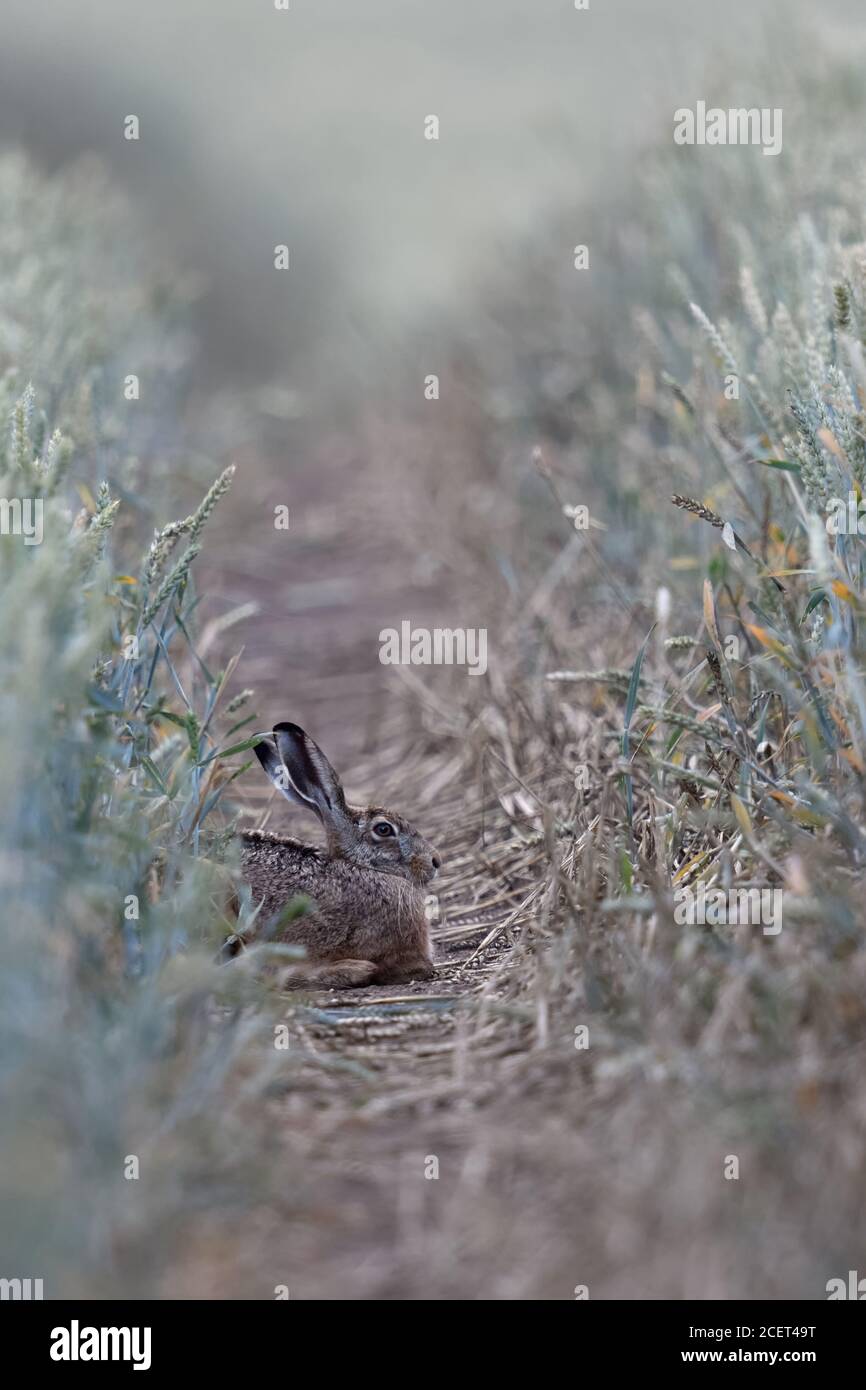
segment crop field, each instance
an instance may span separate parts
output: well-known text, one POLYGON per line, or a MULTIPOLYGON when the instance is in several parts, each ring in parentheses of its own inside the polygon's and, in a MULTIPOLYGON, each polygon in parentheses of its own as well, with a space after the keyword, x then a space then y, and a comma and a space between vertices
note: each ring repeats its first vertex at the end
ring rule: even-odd
POLYGON ((78 35, 59 31, 74 60, 41 106, 45 58, 28 39, 0 110, 0 770, 0 1277, 35 1277, 54 1299, 559 1300, 825 1300, 831 1282, 866 1267, 866 171, 862 17, 840 2, 822 27, 743 5, 718 43, 708 4, 563 8, 517 5, 446 6, 435 35, 388 4, 242 17, 239 4, 153 6, 166 51, 143 39, 139 72, 101 0, 78 35), (263 777, 256 751, 282 720, 303 727, 338 771, 351 806, 394 807, 433 845, 442 868, 424 888, 436 976, 351 989, 287 987, 304 961, 286 929, 315 909, 300 893, 269 923, 242 871, 240 835, 256 829, 322 843, 321 826, 263 777), (204 35, 213 43, 208 63, 184 76, 204 35), (236 123, 224 92, 236 64, 240 82, 236 123))

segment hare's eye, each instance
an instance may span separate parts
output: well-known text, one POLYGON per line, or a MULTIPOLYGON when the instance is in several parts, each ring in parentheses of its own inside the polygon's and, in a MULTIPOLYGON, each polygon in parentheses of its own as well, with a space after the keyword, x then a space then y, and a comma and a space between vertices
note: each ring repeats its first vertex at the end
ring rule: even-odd
POLYGON ((394 827, 390 823, 383 821, 379 821, 374 824, 372 828, 374 835, 380 838, 384 838, 395 835, 394 827))

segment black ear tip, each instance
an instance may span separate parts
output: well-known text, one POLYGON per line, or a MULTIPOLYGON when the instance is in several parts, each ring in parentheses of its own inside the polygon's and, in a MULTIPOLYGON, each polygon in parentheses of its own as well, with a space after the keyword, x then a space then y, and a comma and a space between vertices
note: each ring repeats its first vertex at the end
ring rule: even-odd
POLYGON ((262 765, 267 767, 268 761, 276 755, 276 750, 273 740, 268 737, 263 737, 261 741, 254 746, 253 750, 262 765))
POLYGON ((296 724, 289 722, 281 722, 274 725, 273 734, 282 733, 295 737, 306 737, 304 730, 296 724))

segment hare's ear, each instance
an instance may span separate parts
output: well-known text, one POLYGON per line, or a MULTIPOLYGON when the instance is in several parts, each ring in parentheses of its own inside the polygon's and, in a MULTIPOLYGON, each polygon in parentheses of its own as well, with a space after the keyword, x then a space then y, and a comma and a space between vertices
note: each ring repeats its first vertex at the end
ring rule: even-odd
POLYGON ((274 726, 274 736, 277 749, 293 789, 308 807, 315 810, 325 824, 341 820, 346 810, 345 797, 339 778, 318 746, 299 726, 291 723, 280 723, 274 726))
POLYGON ((275 787, 292 803, 319 814, 318 807, 308 798, 301 795, 295 786, 280 756, 273 738, 265 737, 253 750, 266 774, 275 787))

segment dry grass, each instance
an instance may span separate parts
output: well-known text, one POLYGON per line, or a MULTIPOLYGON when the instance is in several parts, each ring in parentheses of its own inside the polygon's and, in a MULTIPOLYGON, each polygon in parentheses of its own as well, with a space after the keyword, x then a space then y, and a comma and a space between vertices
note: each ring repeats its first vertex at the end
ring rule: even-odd
MULTIPOLYGON (((864 1238, 861 1188, 864 956, 859 931, 845 934, 806 899, 778 937, 765 938, 755 926, 683 929, 671 920, 670 885, 698 845, 729 861, 736 879, 754 872, 735 821, 707 832, 699 793, 681 792, 673 774, 669 797, 634 777, 634 860, 644 891, 620 889, 627 838, 619 745, 622 703, 600 683, 573 704, 558 687, 526 690, 527 707, 480 718, 467 739, 447 741, 418 725, 386 731, 395 766, 385 788, 432 785, 450 763, 450 781, 411 809, 447 852, 438 923, 439 978, 396 998, 384 988, 320 997, 285 1007, 291 1042, 269 1111, 282 1151, 283 1190, 249 1222, 204 1218, 199 1238, 162 1287, 165 1294, 266 1297, 281 1283, 297 1298, 568 1298, 584 1283, 593 1298, 819 1298, 833 1272, 851 1267, 864 1238), (577 798, 562 765, 564 742, 580 746, 590 767, 590 788, 577 798), (739 1159, 739 1181, 723 1176, 732 1155, 739 1159), (575 1048, 576 1028, 588 1027, 588 1047, 575 1048), (431 1157, 439 1160, 438 1180, 425 1179, 431 1157), (664 819, 675 815, 679 829, 665 834, 664 819)), ((355 784, 382 786, 382 764, 357 768, 355 784)))

